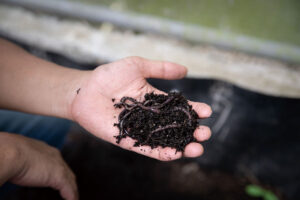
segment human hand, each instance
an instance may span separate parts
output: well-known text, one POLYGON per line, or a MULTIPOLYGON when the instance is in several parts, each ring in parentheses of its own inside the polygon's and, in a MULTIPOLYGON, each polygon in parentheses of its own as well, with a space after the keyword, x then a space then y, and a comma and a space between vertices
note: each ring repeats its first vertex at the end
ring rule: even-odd
POLYGON ((62 197, 67 200, 77 200, 78 198, 75 176, 62 158, 58 150, 42 142, 18 135, 5 133, 0 133, 1 139, 0 144, 2 152, 8 152, 9 158, 0 160, 5 168, 2 170, 7 172, 3 175, 9 181, 15 184, 23 186, 44 187, 50 187, 54 189, 59 190, 62 197))
MULTIPOLYGON (((118 145, 114 136, 117 136, 119 131, 113 124, 117 122, 117 117, 121 111, 113 107, 112 97, 118 102, 123 96, 127 96, 142 100, 145 94, 149 92, 159 93, 163 93, 146 82, 146 78, 175 79, 181 79, 186 75, 187 69, 180 65, 168 62, 152 61, 138 57, 131 57, 98 67, 88 75, 85 81, 73 101, 71 109, 71 118, 76 121, 91 133, 105 140, 121 147, 159 160, 173 160, 181 157, 182 153, 168 147, 164 148, 160 147, 152 149, 148 146, 133 147, 134 140, 128 137, 122 140, 118 145)), ((203 148, 201 144, 193 142, 187 145, 184 151, 184 156, 189 157, 195 157, 200 156, 203 152, 203 148)), ((203 103, 194 102, 188 101, 201 118, 205 118, 210 116, 212 111, 210 107, 203 103)), ((195 138, 199 141, 203 141, 209 138, 211 133, 209 128, 205 126, 200 126, 194 133, 195 138)))

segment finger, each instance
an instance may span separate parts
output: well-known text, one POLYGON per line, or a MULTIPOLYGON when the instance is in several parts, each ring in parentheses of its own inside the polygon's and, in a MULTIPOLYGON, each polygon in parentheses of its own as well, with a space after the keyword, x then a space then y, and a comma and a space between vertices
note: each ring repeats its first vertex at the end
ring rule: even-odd
POLYGON ((63 199, 68 200, 78 200, 78 193, 76 189, 75 191, 71 184, 65 183, 65 185, 60 189, 60 193, 63 199))
POLYGON ((72 170, 68 168, 70 167, 67 166, 67 167, 69 170, 68 177, 68 179, 71 185, 72 189, 73 190, 75 195, 75 199, 79 199, 78 190, 77 184, 76 182, 76 178, 75 174, 71 171, 72 170))
POLYGON ((212 110, 210 106, 204 103, 196 102, 189 101, 189 104, 193 106, 192 107, 197 113, 200 118, 206 118, 211 116, 212 112, 212 110))
POLYGON ((198 143, 193 142, 189 144, 185 147, 184 154, 185 157, 197 157, 203 154, 204 150, 202 145, 198 143))
POLYGON ((163 147, 159 147, 151 149, 151 147, 149 146, 144 146, 134 147, 135 140, 132 139, 127 137, 127 138, 122 139, 119 145, 123 148, 129 150, 133 151, 140 154, 162 161, 169 161, 178 159, 182 157, 182 153, 180 152, 176 152, 176 149, 168 147, 162 148, 163 147))
POLYGON ((202 141, 208 140, 211 136, 211 131, 209 127, 205 126, 200 126, 195 130, 194 134, 194 138, 195 137, 197 141, 201 142, 202 141))
POLYGON ((169 161, 178 159, 182 157, 182 153, 181 152, 177 152, 175 148, 167 147, 165 147, 165 149, 164 147, 160 153, 159 160, 164 161, 169 161))
POLYGON ((172 80, 175 79, 180 79, 186 76, 187 70, 187 68, 181 65, 170 62, 158 61, 149 60, 142 58, 138 58, 140 64, 139 66, 145 78, 156 78, 172 80))
POLYGON ((58 171, 56 173, 53 177, 54 178, 52 187, 55 189, 59 190, 62 197, 67 200, 78 200, 78 191, 75 176, 69 167, 68 167, 65 163, 60 165, 64 165, 64 167, 60 167, 62 168, 58 171))

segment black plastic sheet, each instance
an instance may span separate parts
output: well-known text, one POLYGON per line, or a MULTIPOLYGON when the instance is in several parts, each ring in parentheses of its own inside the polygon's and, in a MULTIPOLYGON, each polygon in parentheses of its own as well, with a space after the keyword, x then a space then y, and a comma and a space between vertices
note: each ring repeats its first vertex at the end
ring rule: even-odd
POLYGON ((212 106, 214 113, 211 118, 202 121, 203 123, 210 126, 213 134, 210 140, 204 143, 206 152, 197 161, 202 165, 244 174, 248 176, 256 177, 265 183, 281 188, 285 194, 294 199, 300 199, 300 99, 283 98, 268 96, 242 89, 225 82, 213 80, 188 79, 173 81, 149 80, 153 85, 160 89, 167 91, 174 89, 182 91, 186 97, 192 100, 204 102, 212 106))

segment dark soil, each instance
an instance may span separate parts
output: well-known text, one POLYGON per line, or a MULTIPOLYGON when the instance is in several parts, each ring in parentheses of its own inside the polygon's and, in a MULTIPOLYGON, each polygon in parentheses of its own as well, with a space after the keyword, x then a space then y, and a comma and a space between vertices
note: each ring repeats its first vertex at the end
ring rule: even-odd
POLYGON ((199 118, 197 114, 188 103, 186 98, 180 93, 176 92, 172 92, 167 95, 150 93, 145 94, 144 101, 140 102, 130 97, 123 97, 120 102, 113 105, 117 108, 124 108, 118 117, 119 123, 114 124, 120 129, 119 135, 116 138, 118 144, 123 138, 130 137, 136 140, 134 146, 146 145, 155 148, 159 146, 164 147, 170 147, 174 148, 178 151, 183 151, 186 145, 192 142, 197 142, 193 135, 193 134, 198 125, 197 121, 199 118))

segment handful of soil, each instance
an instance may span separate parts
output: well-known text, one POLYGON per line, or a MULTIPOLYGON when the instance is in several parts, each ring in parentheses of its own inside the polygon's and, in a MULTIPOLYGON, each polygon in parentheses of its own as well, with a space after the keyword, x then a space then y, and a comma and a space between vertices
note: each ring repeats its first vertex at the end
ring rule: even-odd
POLYGON ((192 142, 197 142, 193 135, 193 134, 198 125, 197 119, 199 119, 197 114, 188 103, 186 98, 180 93, 172 92, 167 95, 150 93, 145 94, 143 102, 139 102, 135 99, 130 97, 123 97, 119 103, 113 104, 117 108, 123 108, 122 112, 119 115, 118 119, 119 123, 113 124, 119 128, 119 134, 116 138, 118 144, 123 138, 130 137, 136 140, 134 146, 148 145, 152 148, 155 148, 159 146, 164 147, 170 147, 174 148, 178 151, 183 151, 186 145, 192 142))

